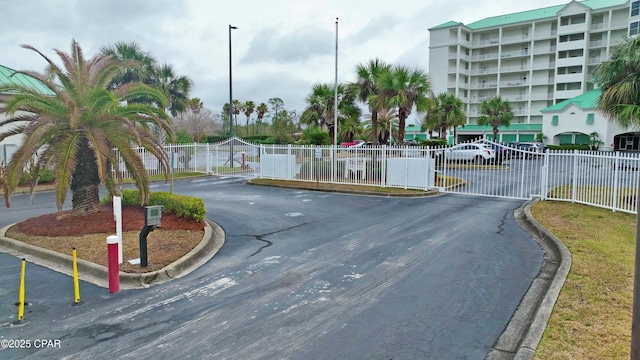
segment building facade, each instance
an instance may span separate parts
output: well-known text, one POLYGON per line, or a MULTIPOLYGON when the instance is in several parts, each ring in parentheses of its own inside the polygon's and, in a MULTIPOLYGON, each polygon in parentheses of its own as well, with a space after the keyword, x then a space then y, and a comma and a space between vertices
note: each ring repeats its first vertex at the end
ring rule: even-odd
MULTIPOLYGON (((608 58, 612 47, 621 42, 625 36, 633 36, 640 32, 640 0, 586 0, 581 2, 573 1, 566 4, 483 19, 466 25, 453 21, 430 28, 429 69, 435 93, 447 92, 455 95, 464 102, 468 126, 458 129, 458 134, 464 138, 476 137, 491 131, 477 125, 482 101, 494 96, 500 96, 510 102, 515 116, 511 124, 527 124, 526 138, 543 132, 543 110, 562 102, 579 96, 594 89, 590 79, 594 68, 608 58)), ((513 129, 504 128, 502 133, 511 139, 516 135, 515 141, 520 140, 513 129)), ((555 136, 547 141, 552 144, 560 142, 555 136)), ((585 127, 582 134, 590 134, 589 128, 585 127)))

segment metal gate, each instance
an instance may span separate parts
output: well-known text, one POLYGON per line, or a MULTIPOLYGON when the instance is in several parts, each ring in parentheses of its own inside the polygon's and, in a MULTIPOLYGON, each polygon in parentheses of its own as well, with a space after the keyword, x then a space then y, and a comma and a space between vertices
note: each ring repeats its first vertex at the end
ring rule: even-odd
POLYGON ((548 154, 540 148, 533 146, 528 149, 524 146, 494 143, 486 140, 474 143, 462 144, 444 149, 440 158, 440 174, 446 179, 455 179, 456 183, 448 183, 439 190, 444 192, 518 199, 529 199, 533 197, 543 197, 546 193, 548 172, 548 154), (487 153, 486 159, 481 154, 483 145, 492 150, 495 155, 492 159, 487 153))
POLYGON ((207 173, 222 176, 229 176, 251 178, 257 177, 260 173, 260 146, 256 144, 252 144, 234 136, 234 137, 218 143, 199 145, 206 147, 207 173))

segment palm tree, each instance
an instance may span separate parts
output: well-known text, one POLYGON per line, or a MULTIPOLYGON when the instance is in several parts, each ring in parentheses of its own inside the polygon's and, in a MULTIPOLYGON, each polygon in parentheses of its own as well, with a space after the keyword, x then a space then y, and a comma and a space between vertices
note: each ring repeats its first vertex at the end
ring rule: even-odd
POLYGON ((250 115, 254 112, 255 108, 255 104, 254 102, 249 100, 244 103, 243 107, 244 111, 243 111, 245 116, 247 117, 246 128, 246 135, 249 135, 249 129, 250 115))
MULTIPOLYGON (((612 49, 610 58, 595 68, 592 79, 596 85, 602 89, 602 93, 598 100, 598 107, 601 112, 624 127, 634 127, 640 125, 640 75, 640 37, 624 38, 624 42, 612 49)), ((640 359, 640 216, 638 216, 636 226, 636 245, 633 300, 631 340, 631 359, 640 359)), ((640 198, 636 202, 636 212, 640 215, 640 198)), ((640 177, 636 192, 640 196, 640 177)))
POLYGON ((416 106, 417 111, 421 112, 427 105, 430 101, 431 85, 428 75, 419 69, 413 69, 403 66, 395 66, 390 70, 381 72, 380 79, 381 95, 378 100, 380 103, 397 109, 399 123, 398 136, 398 141, 402 142, 404 139, 404 131, 406 120, 410 114, 413 107, 416 106))
POLYGON ((114 77, 109 86, 112 89, 116 89, 127 83, 134 82, 147 82, 153 72, 157 62, 155 58, 148 52, 144 52, 141 48, 138 43, 134 42, 127 43, 123 42, 118 42, 112 45, 103 46, 100 50, 102 54, 110 56, 115 60, 124 63, 137 62, 140 66, 130 67, 123 67, 118 75, 114 77))
POLYGON ((171 64, 164 64, 160 66, 155 66, 148 84, 162 91, 168 100, 168 110, 174 118, 179 113, 185 111, 188 107, 189 99, 189 94, 193 84, 191 80, 184 76, 177 76, 171 64))
MULTIPOLYGON (((462 101, 453 94, 445 93, 440 93, 435 98, 435 108, 432 108, 436 115, 435 115, 439 120, 440 125, 439 130, 441 140, 442 139, 446 139, 449 128, 453 127, 455 131, 457 126, 464 125, 466 118, 466 114, 464 113, 462 101)), ((454 142, 456 142, 456 138, 457 134, 454 134, 454 142)), ((428 109, 431 106, 427 106, 428 109)))
POLYGON ((492 97, 483 101, 480 108, 482 116, 477 121, 479 125, 487 125, 493 127, 493 141, 497 142, 497 136, 499 131, 498 127, 501 126, 509 127, 514 115, 513 114, 510 104, 508 100, 504 100, 499 96, 495 97, 492 97))
POLYGON ((232 102, 232 112, 234 116, 234 126, 237 127, 237 117, 243 110, 243 103, 236 99, 233 99, 232 102))
POLYGON ((424 110, 424 114, 422 120, 421 131, 427 131, 430 140, 434 131, 440 131, 441 127, 439 110, 437 106, 438 103, 436 99, 432 99, 432 100, 427 106, 424 110))
POLYGON ((263 102, 258 105, 256 109, 257 113, 257 126, 256 133, 259 133, 259 126, 262 122, 263 117, 268 113, 268 108, 266 103, 263 102))
POLYGON ((358 64, 356 67, 356 74, 357 78, 355 82, 348 85, 348 91, 354 94, 358 100, 368 105, 371 116, 371 140, 374 145, 378 145, 378 126, 377 115, 381 108, 382 104, 378 101, 378 97, 381 93, 380 82, 381 73, 390 71, 391 66, 378 58, 369 61, 367 64, 358 64))
MULTIPOLYGON (((307 96, 306 101, 308 105, 302 114, 300 119, 301 123, 311 126, 319 126, 328 128, 332 144, 334 139, 335 123, 334 117, 335 113, 335 90, 334 86, 326 83, 317 83, 313 85, 311 93, 307 96)), ((361 111, 355 103, 355 97, 345 92, 345 86, 340 84, 337 89, 338 93, 338 122, 345 121, 349 119, 357 118, 359 120, 348 120, 351 121, 359 121, 361 111)))
POLYGON ((102 54, 86 60, 79 44, 74 40, 69 54, 56 50, 64 65, 60 67, 34 47, 27 45, 22 46, 40 54, 48 64, 47 73, 25 72, 43 83, 54 95, 43 95, 26 86, 12 84, 0 85, 0 93, 9 93, 7 103, 0 107, 0 112, 6 112, 10 118, 0 122, 0 126, 11 125, 8 130, 0 134, 0 141, 11 135, 23 134, 24 139, 8 165, 4 186, 5 202, 9 205, 9 196, 16 185, 26 164, 37 155, 39 167, 54 166, 57 180, 55 195, 58 210, 62 209, 68 189, 72 190, 72 205, 74 214, 93 212, 99 208, 99 185, 105 184, 110 195, 115 192, 114 175, 121 183, 122 173, 113 148, 118 149, 125 166, 132 176, 141 194, 141 204, 146 204, 149 196, 149 179, 139 154, 130 145, 135 142, 144 147, 158 159, 165 170, 169 170, 169 162, 162 143, 152 134, 149 125, 154 125, 162 129, 173 138, 168 116, 163 109, 152 105, 128 102, 132 99, 146 97, 164 106, 167 102, 165 96, 159 91, 139 82, 132 82, 117 89, 110 89, 113 79, 122 73, 126 65, 102 54))

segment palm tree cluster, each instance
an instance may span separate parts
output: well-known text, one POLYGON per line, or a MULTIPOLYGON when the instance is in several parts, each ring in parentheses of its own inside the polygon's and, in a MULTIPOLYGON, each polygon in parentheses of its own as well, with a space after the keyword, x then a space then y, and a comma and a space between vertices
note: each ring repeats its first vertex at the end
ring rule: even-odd
POLYGON ((332 139, 336 128, 335 119, 335 111, 337 107, 338 133, 344 140, 352 141, 355 136, 364 134, 368 136, 373 144, 378 144, 388 139, 392 129, 392 120, 397 118, 398 122, 397 137, 401 142, 404 137, 404 131, 406 120, 414 107, 419 111, 423 111, 429 102, 428 96, 431 92, 431 86, 428 75, 419 69, 390 65, 379 59, 374 59, 365 64, 356 65, 356 81, 344 85, 340 84, 336 86, 329 84, 315 84, 306 99, 308 105, 301 117, 301 122, 309 126, 318 126, 327 128, 332 139), (366 128, 360 122, 360 108, 356 105, 358 101, 366 105, 370 112, 368 124, 366 128), (335 95, 337 89, 338 96, 337 106, 335 95), (385 117, 383 122, 380 117, 385 117))
POLYGON ((231 108, 230 110, 229 103, 225 103, 222 110, 222 116, 224 120, 225 128, 230 122, 230 111, 233 118, 233 122, 234 130, 238 125, 237 116, 242 113, 246 118, 246 124, 243 135, 250 136, 250 129, 251 115, 255 112, 258 118, 254 120, 254 125, 256 126, 255 133, 259 132, 259 125, 261 124, 264 117, 268 111, 267 105, 263 102, 256 106, 255 102, 250 100, 243 102, 233 98, 231 108))
MULTIPOLYGON (((138 44, 134 42, 127 43, 123 42, 118 42, 112 45, 108 45, 101 48, 102 55, 111 56, 114 60, 125 64, 136 63, 139 65, 132 68, 125 66, 112 80, 109 85, 109 89, 116 89, 127 83, 136 82, 141 82, 157 89, 161 91, 169 101, 166 107, 169 113, 174 117, 188 109, 190 99, 189 94, 193 84, 189 77, 177 75, 172 65, 167 63, 160 64, 150 52, 144 52, 138 44)), ((135 101, 145 101, 154 103, 152 99, 138 99, 135 101)))
MULTIPOLYGON (((0 134, 0 141, 12 135, 21 134, 25 137, 7 167, 3 184, 6 206, 10 205, 10 196, 28 163, 37 158, 38 168, 54 168, 56 175, 55 197, 58 210, 62 209, 69 188, 72 192, 73 214, 93 212, 99 207, 99 185, 106 185, 109 194, 115 193, 115 185, 122 182, 122 170, 128 170, 141 194, 141 204, 146 204, 149 194, 149 180, 143 160, 131 145, 138 144, 156 157, 165 171, 169 170, 169 161, 162 142, 154 133, 158 129, 173 139, 170 119, 165 109, 179 111, 182 99, 174 95, 189 90, 182 80, 177 93, 172 92, 171 73, 149 76, 149 71, 156 71, 147 57, 108 55, 106 51, 87 59, 78 43, 73 40, 69 54, 56 49, 62 65, 57 64, 34 47, 27 45, 22 46, 39 54, 48 63, 45 73, 29 71, 21 72, 40 81, 53 95, 39 93, 32 88, 18 84, 0 84, 0 93, 7 94, 5 104, 0 106, 0 113, 6 113, 8 118, 0 123, 8 129, 0 134), (150 79, 162 79, 165 86, 150 86, 150 79), (120 157, 116 157, 114 148, 118 150, 120 157)), ((31 174, 37 177, 37 170, 31 174)))

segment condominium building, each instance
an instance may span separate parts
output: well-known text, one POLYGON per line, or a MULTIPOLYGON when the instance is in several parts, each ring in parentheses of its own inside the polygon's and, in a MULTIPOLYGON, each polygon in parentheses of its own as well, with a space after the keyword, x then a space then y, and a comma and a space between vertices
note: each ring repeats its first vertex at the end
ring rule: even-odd
MULTIPOLYGON (((510 101, 515 117, 510 128, 501 129, 501 141, 532 141, 535 135, 542 132, 544 109, 592 90, 594 86, 590 81, 594 67, 607 59, 613 46, 617 44, 626 36, 633 36, 640 32, 640 1, 618 0, 586 0, 581 2, 573 1, 566 4, 487 18, 467 24, 452 21, 430 28, 429 69, 435 93, 447 92, 455 95, 463 101, 467 117, 467 125, 458 129, 459 140, 480 136, 491 137, 489 128, 476 125, 482 101, 494 96, 499 96, 510 101)), ((586 134, 591 133, 586 129, 577 131, 586 134)), ((548 139, 552 143, 558 143, 558 139, 548 139)))

